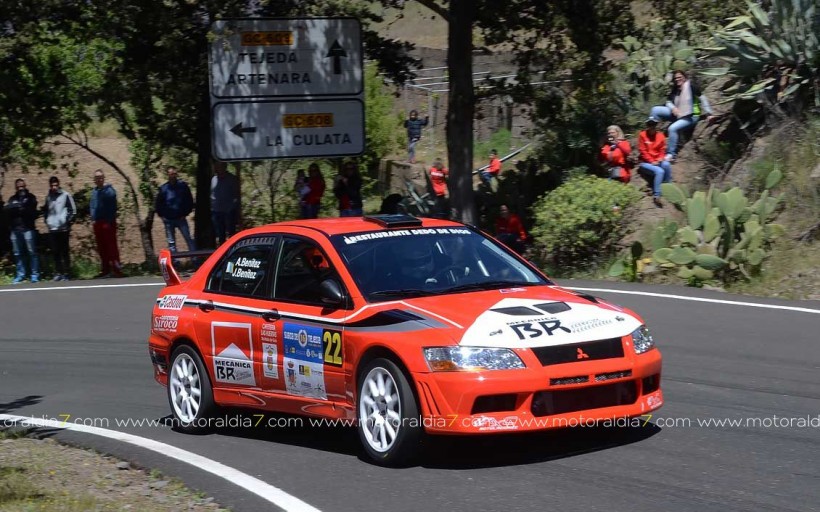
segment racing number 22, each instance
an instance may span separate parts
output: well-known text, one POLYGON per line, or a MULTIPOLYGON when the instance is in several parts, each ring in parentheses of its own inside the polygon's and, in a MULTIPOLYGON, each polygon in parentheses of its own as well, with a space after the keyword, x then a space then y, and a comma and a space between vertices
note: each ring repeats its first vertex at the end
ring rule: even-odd
POLYGON ((324 363, 329 365, 342 366, 343 361, 342 354, 342 344, 341 333, 338 331, 325 330, 323 334, 324 356, 324 363))

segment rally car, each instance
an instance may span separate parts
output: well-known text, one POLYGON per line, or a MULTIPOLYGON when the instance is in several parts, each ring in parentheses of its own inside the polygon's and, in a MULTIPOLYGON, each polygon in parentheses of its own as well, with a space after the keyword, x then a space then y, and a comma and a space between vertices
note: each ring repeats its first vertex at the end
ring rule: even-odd
POLYGON ((529 262, 475 228, 454 222, 401 215, 378 216, 282 222, 244 231, 219 247, 190 279, 182 283, 167 250, 160 252, 160 264, 166 284, 153 307, 149 351, 157 382, 166 386, 174 423, 185 432, 207 428, 220 405, 328 418, 356 424, 366 453, 376 462, 387 465, 405 464, 415 455, 424 434, 472 434, 531 431, 640 416, 659 408, 663 402, 660 380, 662 359, 641 317, 604 300, 558 287, 529 262))

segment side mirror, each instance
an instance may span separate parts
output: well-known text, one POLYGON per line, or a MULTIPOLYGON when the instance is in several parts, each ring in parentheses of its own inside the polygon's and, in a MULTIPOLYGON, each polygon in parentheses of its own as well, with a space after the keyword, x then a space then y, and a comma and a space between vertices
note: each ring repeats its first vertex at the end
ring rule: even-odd
POLYGON ((334 279, 329 278, 322 281, 319 286, 319 293, 321 301, 325 304, 333 306, 342 306, 345 302, 345 296, 338 282, 334 279))

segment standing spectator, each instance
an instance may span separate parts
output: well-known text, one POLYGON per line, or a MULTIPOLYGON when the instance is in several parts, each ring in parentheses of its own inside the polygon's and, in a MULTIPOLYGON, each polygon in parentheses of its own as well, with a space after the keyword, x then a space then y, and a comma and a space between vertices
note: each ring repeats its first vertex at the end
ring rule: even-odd
POLYGON ((490 187, 493 192, 497 191, 498 185, 497 181, 502 167, 501 161, 498 156, 498 153, 496 149, 492 149, 489 156, 489 164, 485 171, 481 171, 480 176, 483 182, 490 187))
POLYGON ((218 245, 224 243, 226 239, 234 235, 236 231, 239 203, 239 187, 238 178, 227 171, 226 163, 218 162, 215 166, 215 174, 212 178, 210 194, 213 226, 218 245))
POLYGON ((189 251, 196 251, 196 245, 190 234, 187 216, 193 211, 194 203, 193 197, 190 189, 186 182, 178 179, 178 172, 175 166, 168 166, 167 171, 168 181, 160 187, 155 202, 155 211, 164 223, 168 245, 171 252, 176 252, 175 229, 179 230, 185 240, 189 251))
POLYGON ((23 179, 16 179, 15 184, 16 194, 10 197, 4 208, 9 218, 10 238, 12 245, 12 250, 16 265, 16 275, 12 284, 18 284, 26 278, 26 259, 29 259, 30 275, 30 280, 33 284, 39 281, 39 262, 37 250, 37 232, 34 224, 38 214, 36 197, 29 192, 23 179))
POLYGON ((308 168, 308 179, 307 184, 311 189, 306 199, 307 207, 307 218, 318 218, 322 198, 326 187, 325 182, 318 164, 312 163, 308 168))
POLYGON ((646 122, 646 129, 640 132, 638 142, 640 154, 640 160, 639 169, 651 175, 648 179, 652 183, 653 193, 653 201, 656 206, 663 207, 660 200, 661 194, 661 184, 667 182, 671 182, 671 162, 663 158, 666 151, 666 139, 663 133, 657 131, 658 119, 650 116, 646 122))
POLYGON ((673 162, 676 156, 678 147, 679 131, 694 127, 702 115, 706 117, 712 113, 708 99, 701 92, 698 86, 688 78, 685 70, 679 69, 673 73, 673 82, 667 103, 663 106, 652 106, 650 116, 661 120, 673 121, 668 128, 669 136, 665 160, 673 162))
POLYGON ((90 203, 90 212, 97 246, 101 261, 101 271, 97 276, 98 278, 107 277, 124 277, 122 273, 117 238, 117 194, 112 185, 105 183, 104 173, 100 170, 96 170, 94 174, 95 187, 92 191, 90 203))
POLYGON ((410 110, 409 117, 403 124, 407 131, 408 143, 408 159, 410 163, 415 163, 415 148, 421 137, 423 127, 427 126, 429 122, 429 117, 427 116, 422 120, 418 118, 418 110, 410 110))
POLYGON ((297 169, 297 177, 294 186, 294 191, 299 199, 300 215, 300 219, 307 219, 309 214, 307 207, 307 198, 310 192, 310 188, 308 184, 308 180, 304 169, 297 169))
POLYGON ((519 254, 523 253, 525 243, 527 239, 527 234, 518 215, 509 211, 508 205, 500 205, 499 216, 496 221, 495 232, 496 238, 519 254))
POLYGON ((628 160, 632 150, 630 144, 625 138, 622 129, 616 125, 612 125, 607 128, 607 142, 602 146, 599 157, 606 167, 609 178, 626 183, 631 180, 631 167, 628 160))
POLYGON ((363 208, 361 192, 362 181, 357 166, 354 162, 350 161, 343 165, 341 173, 336 177, 333 190, 334 194, 339 200, 340 217, 346 217, 359 216, 363 215, 363 208))
POLYGON ((448 169, 444 167, 441 158, 435 160, 434 164, 429 170, 432 187, 436 203, 436 216, 444 218, 449 217, 447 201, 448 185, 447 187, 448 169))
POLYGON ((58 177, 52 176, 49 180, 49 192, 46 197, 43 212, 49 233, 49 240, 55 263, 55 272, 54 281, 68 281, 71 268, 69 242, 70 229, 76 214, 76 207, 73 198, 68 192, 61 189, 58 177))

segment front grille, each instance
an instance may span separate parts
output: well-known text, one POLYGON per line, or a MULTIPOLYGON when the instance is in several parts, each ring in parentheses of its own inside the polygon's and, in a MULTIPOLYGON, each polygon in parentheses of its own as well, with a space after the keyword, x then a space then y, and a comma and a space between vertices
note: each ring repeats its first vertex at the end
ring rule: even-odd
POLYGON ((621 337, 601 340, 565 345, 545 347, 539 347, 531 349, 543 366, 573 362, 617 358, 625 357, 621 337))
POLYGON ((612 372, 597 374, 595 376, 595 382, 601 382, 611 380, 619 379, 632 376, 632 370, 627 370, 625 371, 612 372))
POLYGON ((585 383, 589 381, 589 376, 574 376, 576 377, 552 378, 550 380, 550 386, 562 385, 566 385, 577 384, 585 383))
POLYGON ((555 391, 542 391, 534 394, 531 410, 533 415, 538 417, 561 414, 608 407, 634 404, 638 398, 636 381, 625 381, 603 385, 555 391))

